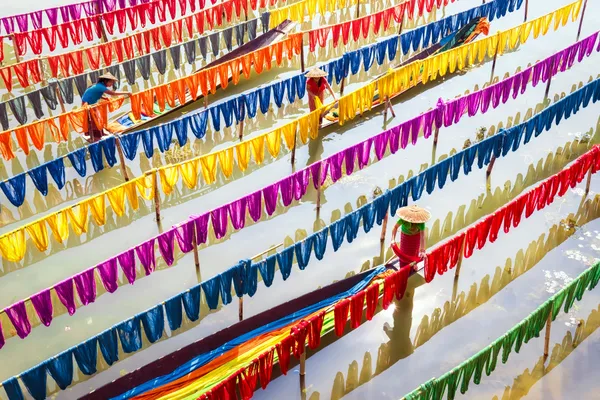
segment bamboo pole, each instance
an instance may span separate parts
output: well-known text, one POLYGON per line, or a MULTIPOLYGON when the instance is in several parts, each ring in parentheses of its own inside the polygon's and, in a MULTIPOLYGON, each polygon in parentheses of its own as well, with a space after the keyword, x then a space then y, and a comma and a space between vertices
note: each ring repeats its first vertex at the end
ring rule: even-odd
POLYGON ((345 75, 342 79, 340 89, 340 97, 343 96, 344 89, 345 87, 345 82, 346 78, 345 75))
POLYGON ((464 239, 463 240, 463 241, 459 255, 456 268, 454 280, 458 280, 460 273, 460 271, 462 264, 464 256, 464 252, 466 243, 466 235, 464 239))
POLYGON ((486 170, 486 182, 490 177, 491 173, 496 160, 495 154, 490 161, 490 162, 486 170))
POLYGON ((524 15, 524 22, 527 22, 528 16, 529 0, 525 0, 524 15))
POLYGON ((586 183, 586 185, 584 197, 585 197, 589 194, 591 182, 593 172, 593 168, 590 166, 586 183))
POLYGON ((296 128, 294 135, 293 146, 291 156, 291 165, 293 166, 295 163, 296 156, 297 138, 298 134, 296 128))
POLYGON ((439 134, 439 126, 436 126, 434 133, 434 139, 433 144, 436 148, 437 147, 439 134))
POLYGON ((121 172, 126 182, 129 181, 128 173, 127 172, 124 154, 122 149, 121 142, 120 138, 115 138, 116 140, 116 145, 119 156, 121 167, 121 172))
POLYGON ((153 178, 154 194, 155 212, 157 224, 161 225, 160 224, 160 197, 158 187, 158 170, 155 169, 153 172, 153 178))
POLYGON ((384 112, 383 110, 384 125, 387 120, 388 102, 388 98, 386 95, 384 102, 384 112))
POLYGON ((244 124, 244 120, 241 120, 239 124, 239 132, 238 137, 239 135, 239 140, 241 141, 243 140, 244 124))
POLYGON ((243 322, 243 297, 239 297, 239 308, 238 313, 240 323, 242 320, 243 322))
POLYGON ((588 0, 584 0, 584 3, 580 19, 577 35, 576 41, 579 41, 582 28, 583 21, 585 13, 587 6, 588 0))
POLYGON ((59 89, 59 88, 58 84, 55 88, 55 91, 60 104, 61 110, 63 114, 67 112, 66 111, 64 100, 62 94, 59 89))
POLYGON ((204 106, 206 110, 208 107, 208 95, 203 96, 204 98, 204 106))
POLYGON ((20 54, 19 56, 18 50, 16 44, 16 40, 14 34, 12 34, 10 35, 11 39, 13 48, 13 50, 15 57, 16 63, 20 63, 21 61, 20 54))
POLYGON ((357 0, 356 17, 356 19, 358 19, 360 15, 360 0, 357 0))
POLYGON ((318 181, 316 187, 317 185, 317 198, 316 202, 317 218, 318 216, 320 211, 321 205, 321 190, 320 177, 317 177, 318 181))
POLYGON ((301 37, 301 52, 300 56, 301 60, 301 70, 303 74, 305 71, 305 66, 304 43, 304 35, 302 32, 301 37))
POLYGON ((200 267, 199 256, 197 238, 196 230, 195 225, 192 231, 192 244, 193 248, 194 258, 195 267, 197 275, 198 277, 200 274, 200 267))
POLYGON ((550 310, 548 315, 545 332, 544 351, 543 358, 545 363, 546 359, 547 360, 549 353, 549 345, 551 328, 552 316, 552 310, 550 310))
POLYGON ((48 83, 46 77, 45 73, 45 69, 44 65, 43 60, 40 56, 38 59, 38 66, 41 78, 41 82, 43 86, 47 86, 48 83))
POLYGON ((306 348, 305 344, 301 344, 304 348, 302 353, 300 357, 300 375, 301 377, 306 375, 306 348))
POLYGON ((544 96, 544 100, 548 97, 550 89, 552 79, 554 68, 554 59, 552 59, 550 68, 550 72, 549 75, 545 92, 544 96))
POLYGON ((385 239, 386 235, 388 221, 389 217, 389 213, 387 212, 386 211, 382 224, 382 229, 380 237, 380 241, 383 245, 385 243, 385 239))

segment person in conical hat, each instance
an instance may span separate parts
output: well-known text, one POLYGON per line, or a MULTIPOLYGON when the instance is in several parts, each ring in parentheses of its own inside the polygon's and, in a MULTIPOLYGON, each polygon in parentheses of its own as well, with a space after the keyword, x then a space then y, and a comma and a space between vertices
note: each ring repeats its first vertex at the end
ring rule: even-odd
POLYGON ((93 105, 97 103, 104 95, 117 96, 131 96, 131 92, 125 92, 115 91, 111 89, 115 85, 118 80, 115 76, 110 73, 107 73, 100 76, 98 82, 87 89, 84 93, 82 97, 83 105, 93 105))
POLYGON ((425 244, 426 234, 425 223, 431 218, 431 214, 425 209, 415 205, 400 208, 397 213, 399 218, 392 232, 392 242, 391 246, 393 251, 400 258, 400 267, 423 260, 426 248, 426 242, 425 244), (401 231, 399 243, 395 240, 399 229, 401 231))
POLYGON ((307 79, 307 83, 306 87, 308 94, 309 106, 312 113, 316 108, 315 98, 318 97, 322 104, 324 103, 324 95, 326 88, 336 101, 336 97, 333 91, 326 78, 327 74, 322 70, 320 68, 314 67, 306 75, 307 79))

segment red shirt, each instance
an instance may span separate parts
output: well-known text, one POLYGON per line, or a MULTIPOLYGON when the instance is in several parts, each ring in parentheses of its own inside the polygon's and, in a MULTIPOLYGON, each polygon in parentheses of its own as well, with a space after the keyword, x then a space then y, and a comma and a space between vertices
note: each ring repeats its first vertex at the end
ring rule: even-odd
POLYGON ((326 89, 326 80, 323 78, 320 79, 318 84, 313 78, 308 78, 307 81, 307 89, 312 93, 318 95, 323 91, 326 89))

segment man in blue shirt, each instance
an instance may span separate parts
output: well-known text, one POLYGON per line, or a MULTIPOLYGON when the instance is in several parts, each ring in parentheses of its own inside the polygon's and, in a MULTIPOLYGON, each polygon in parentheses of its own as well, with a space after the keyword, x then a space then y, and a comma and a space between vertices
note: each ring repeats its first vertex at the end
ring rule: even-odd
POLYGON ((104 94, 115 96, 125 95, 130 97, 132 93, 124 92, 114 91, 110 89, 114 86, 117 81, 116 77, 110 73, 107 73, 100 76, 98 82, 94 85, 88 88, 84 93, 82 97, 83 105, 94 105, 101 99, 104 94))
MULTIPOLYGON (((82 97, 83 105, 93 105, 98 103, 104 94, 112 96, 122 96, 122 95, 130 97, 132 93, 115 91, 111 90, 117 81, 116 77, 110 73, 107 73, 100 76, 98 82, 94 85, 88 88, 84 93, 82 97)), ((93 142, 101 139, 103 135, 103 130, 98 128, 94 122, 94 120, 89 113, 88 123, 89 127, 89 139, 93 142)))

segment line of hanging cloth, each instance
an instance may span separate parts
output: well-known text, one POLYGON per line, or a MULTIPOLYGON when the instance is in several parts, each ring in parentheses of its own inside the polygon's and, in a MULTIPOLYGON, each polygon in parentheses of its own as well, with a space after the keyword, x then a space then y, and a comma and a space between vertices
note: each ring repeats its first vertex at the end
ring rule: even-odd
MULTIPOLYGON (((335 251, 342 243, 345 236, 350 243, 355 236, 357 231, 352 227, 357 226, 361 218, 366 218, 369 214, 371 222, 365 221, 364 225, 366 233, 373 226, 372 222, 377 214, 377 223, 381 224, 389 206, 391 214, 395 213, 397 208, 406 204, 408 200, 408 194, 412 192, 412 198, 416 201, 421 197, 424 187, 433 188, 435 184, 435 179, 439 179, 440 188, 444 185, 445 179, 440 179, 438 171, 446 171, 447 175, 450 168, 448 161, 459 166, 463 164, 463 169, 466 175, 471 171, 471 166, 475 160, 475 155, 483 151, 483 156, 479 155, 480 168, 490 162, 492 152, 498 157, 511 151, 518 149, 522 136, 522 132, 528 130, 530 125, 535 129, 549 129, 548 121, 554 119, 560 120, 564 114, 567 119, 571 112, 578 110, 581 104, 586 105, 592 100, 596 101, 600 100, 600 92, 597 80, 569 96, 575 98, 575 103, 570 99, 555 104, 541 114, 542 118, 535 117, 531 120, 518 126, 511 128, 512 139, 507 140, 508 134, 503 132, 458 153, 447 160, 430 168, 418 176, 414 177, 350 214, 326 229, 331 233, 335 251), (351 234, 347 231, 349 227, 353 229, 351 234), (460 159, 458 163, 453 162, 455 158, 460 159), (433 180, 433 185, 428 184, 429 180, 433 180), (376 212, 373 207, 383 210, 376 212), (542 121, 541 125, 538 121, 542 121)), ((233 271, 227 279, 228 283, 222 291, 222 277, 217 281, 218 285, 213 282, 206 282, 201 285, 206 294, 208 304, 217 307, 219 292, 223 298, 223 304, 229 304, 231 295, 231 285, 233 278, 233 271)), ((578 166, 574 164, 571 168, 578 173, 563 174, 580 182, 589 168, 598 169, 600 152, 595 147, 595 152, 588 157, 595 157, 593 162, 586 161, 578 166)), ((276 260, 281 263, 280 270, 285 274, 287 263, 293 259, 293 251, 298 248, 311 250, 316 240, 313 236, 309 246, 304 246, 308 239, 293 246, 291 252, 287 248, 276 256, 276 260)), ((167 261, 171 259, 172 245, 164 245, 165 241, 173 243, 173 237, 176 233, 172 230, 161 235, 163 244, 158 246, 162 255, 168 254, 167 261)), ((188 234, 176 235, 182 251, 191 251, 191 234, 188 227, 188 234), (179 240, 187 236, 187 240, 179 240)), ((142 264, 154 263, 148 256, 149 249, 137 253, 142 264)), ((46 364, 42 364, 44 388, 42 399, 45 394, 46 364)), ((197 229, 196 220, 192 220, 192 229, 197 229)), ((307 260, 307 256, 303 255, 298 260, 307 260)), ((248 270, 247 261, 239 264, 246 265, 246 271, 248 270)), ((39 372, 34 378, 40 378, 39 372)), ((322 243, 319 248, 325 249, 322 243)), ((238 266, 238 277, 241 273, 238 266)), ((90 285, 93 280, 88 278, 90 285)), ((133 251, 127 252, 133 256, 133 251)), ((271 263, 265 260, 265 265, 271 263)), ((71 356, 68 362, 73 362, 71 356)), ((201 236, 202 231, 196 233, 201 236)), ((258 270, 263 271, 257 267, 254 271, 258 270)), ((131 262, 125 262, 128 266, 131 262)), ((182 232, 186 231, 185 227, 182 232)))

